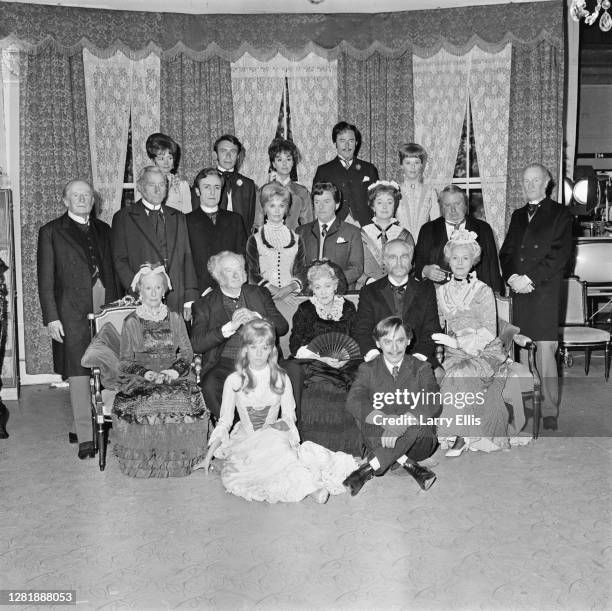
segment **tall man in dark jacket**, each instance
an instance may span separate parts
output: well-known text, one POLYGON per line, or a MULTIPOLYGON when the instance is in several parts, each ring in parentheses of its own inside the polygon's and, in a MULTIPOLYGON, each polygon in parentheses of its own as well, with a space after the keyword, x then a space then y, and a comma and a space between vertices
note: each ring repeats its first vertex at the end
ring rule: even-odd
POLYGON ((513 323, 520 328, 521 332, 536 341, 536 364, 542 380, 542 412, 544 429, 557 430, 559 398, 556 352, 558 347, 559 313, 563 275, 572 253, 572 216, 564 207, 546 196, 547 190, 552 177, 548 169, 539 164, 532 164, 523 171, 523 190, 527 204, 514 211, 505 240, 500 250, 500 256, 503 278, 511 288, 513 301, 513 323))
POLYGON ((503 287, 494 235, 490 225, 484 221, 475 218, 468 215, 468 204, 465 192, 459 187, 455 185, 449 185, 442 190, 439 196, 439 200, 442 216, 423 225, 419 233, 414 255, 414 272, 416 279, 427 278, 435 282, 442 282, 448 279, 443 270, 449 270, 448 262, 444 258, 444 247, 456 229, 464 229, 475 232, 477 236, 477 241, 481 248, 481 257, 474 269, 478 278, 492 288, 494 292, 502 293, 503 287))
POLYGON ((361 134, 355 125, 342 121, 335 125, 332 131, 332 139, 339 155, 332 160, 317 167, 313 185, 320 183, 333 183, 341 192, 341 205, 338 214, 340 220, 346 220, 350 213, 350 222, 356 221, 361 227, 371 222, 371 213, 368 203, 368 187, 379 179, 378 170, 374 165, 357 157, 362 141, 361 134))
POLYGON ((211 256, 225 250, 244 255, 247 237, 242 218, 239 214, 219 208, 219 203, 225 179, 221 173, 215 168, 207 168, 200 171, 194 181, 194 192, 200 199, 200 206, 186 216, 187 226, 193 259, 198 280, 198 289, 201 294, 216 283, 208 271, 208 262, 211 256))
POLYGON ((166 298, 166 304, 171 310, 183 314, 184 306, 198 297, 197 279, 193 263, 185 216, 181 212, 163 204, 166 195, 167 181, 163 173, 155 166, 146 166, 140 174, 136 183, 143 198, 130 206, 120 210, 114 215, 112 225, 112 250, 114 267, 121 286, 125 293, 129 292, 132 280, 142 264, 159 262, 164 265, 171 281, 172 287, 166 298))
POLYGON ((81 366, 81 359, 90 341, 88 314, 99 311, 101 305, 117 298, 111 255, 110 228, 105 223, 89 216, 94 203, 92 187, 86 181, 74 180, 65 185, 62 198, 68 212, 40 228, 38 239, 37 263, 38 269, 38 284, 43 320, 53 341, 54 370, 68 379, 72 409, 79 445, 78 457, 82 459, 94 456, 89 387, 89 371, 81 366))

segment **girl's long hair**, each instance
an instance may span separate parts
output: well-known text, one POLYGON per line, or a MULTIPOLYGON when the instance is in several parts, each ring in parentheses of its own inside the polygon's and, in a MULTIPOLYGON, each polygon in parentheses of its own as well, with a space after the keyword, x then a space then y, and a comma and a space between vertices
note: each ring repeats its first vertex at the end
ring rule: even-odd
POLYGON ((281 395, 285 389, 285 370, 278 365, 278 352, 275 344, 276 334, 273 325, 265 319, 255 319, 242 326, 240 333, 240 346, 238 355, 236 359, 236 371, 241 379, 240 387, 234 390, 237 392, 241 390, 247 392, 255 388, 256 382, 248 366, 247 347, 262 340, 268 345, 272 347, 268 360, 270 371, 270 389, 275 393, 281 395))

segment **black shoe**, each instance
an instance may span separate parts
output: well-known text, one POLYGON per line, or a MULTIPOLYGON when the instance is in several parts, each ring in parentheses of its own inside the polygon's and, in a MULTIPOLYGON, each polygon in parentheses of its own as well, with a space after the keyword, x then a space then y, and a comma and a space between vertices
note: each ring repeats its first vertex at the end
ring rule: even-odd
POLYGON ((543 428, 546 430, 551 430, 555 431, 558 429, 558 425, 557 418, 553 416, 543 417, 543 428))
POLYGON ((6 429, 6 424, 9 415, 8 410, 4 404, 0 400, 0 439, 8 439, 9 435, 6 429))
POLYGON ((6 439, 10 436, 9 435, 3 423, 0 423, 0 439, 6 439))
POLYGON ((78 438, 77 434, 70 432, 68 434, 68 439, 70 444, 74 444, 78 443, 78 438))
POLYGON ((356 496, 366 482, 374 477, 374 471, 369 463, 365 463, 353 472, 343 481, 343 485, 348 488, 352 496, 356 496))
POLYGON ((95 451, 93 441, 87 441, 89 442, 79 443, 78 456, 79 459, 94 458, 95 456, 95 451))
POLYGON ((406 462, 403 466, 406 471, 414 478, 423 490, 428 490, 436 480, 436 474, 427 467, 423 467, 415 463, 406 462))

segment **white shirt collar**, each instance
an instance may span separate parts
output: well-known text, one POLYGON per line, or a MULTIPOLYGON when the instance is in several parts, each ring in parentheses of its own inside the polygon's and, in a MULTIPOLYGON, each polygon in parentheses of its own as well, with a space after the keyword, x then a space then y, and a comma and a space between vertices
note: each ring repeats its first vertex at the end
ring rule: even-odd
POLYGON ((219 211, 219 207, 218 205, 213 209, 207 209, 202 205, 200 205, 200 208, 204 213, 209 214, 213 214, 218 212, 219 211))
POLYGON ((354 157, 349 160, 346 159, 339 155, 338 154, 338 158, 339 158, 342 165, 347 169, 353 164, 355 158, 354 157))
POLYGON ((536 205, 540 204, 543 200, 531 200, 527 202, 529 206, 530 205, 536 205))
POLYGON ((321 232, 322 225, 325 224, 327 227, 328 232, 330 228, 336 221, 336 217, 335 214, 333 218, 332 216, 332 219, 324 223, 319 220, 316 221, 319 223, 319 232, 321 232))
POLYGON ((68 210, 68 215, 71 219, 79 224, 84 225, 88 224, 89 220, 89 217, 86 219, 80 216, 76 215, 69 211, 68 210))
MULTIPOLYGON (((459 228, 461 229, 465 228, 466 221, 465 217, 459 224, 459 228)), ((448 221, 445 218, 445 222, 446 224, 454 229, 456 224, 448 221)))
POLYGON ((235 170, 235 166, 230 169, 227 169, 223 168, 219 165, 218 164, 217 168, 219 172, 225 173, 230 172, 234 172, 235 170))
POLYGON ((383 356, 383 359, 386 366, 392 375, 393 367, 396 367, 401 368, 404 358, 398 363, 394 365, 392 364, 383 356))
POLYGON ((147 210, 154 210, 159 211, 161 208, 161 204, 157 206, 155 206, 143 198, 141 200, 143 204, 147 210))
POLYGON ((407 275, 403 281, 398 283, 389 276, 388 277, 389 282, 394 286, 401 286, 405 285, 408 281, 409 279, 409 275, 407 275))

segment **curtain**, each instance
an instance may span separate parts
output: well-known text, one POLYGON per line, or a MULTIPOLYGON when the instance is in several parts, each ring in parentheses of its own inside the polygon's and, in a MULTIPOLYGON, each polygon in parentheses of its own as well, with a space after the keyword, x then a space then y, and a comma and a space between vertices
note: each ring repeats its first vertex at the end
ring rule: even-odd
POLYGON ((423 146, 428 154, 428 162, 424 172, 424 180, 434 186, 438 191, 450 183, 453 176, 461 135, 461 131, 466 112, 467 104, 469 65, 466 57, 460 57, 452 55, 442 48, 438 53, 428 58, 414 57, 413 63, 414 77, 414 121, 415 141, 423 146))
POLYGON ((486 220, 491 225, 499 248, 503 241, 505 233, 505 216, 508 149, 508 132, 511 60, 511 47, 509 43, 504 50, 498 53, 488 53, 476 47, 470 53, 470 65, 469 88, 475 142, 478 159, 486 220))
POLYGON ((136 177, 141 167, 149 163, 145 149, 145 142, 149 134, 159 130, 160 94, 160 80, 159 58, 155 55, 136 61, 119 52, 108 58, 100 59, 84 48, 83 53, 93 180, 94 186, 100 197, 99 217, 109 223, 115 213, 120 207, 125 167, 130 111, 132 115, 132 145, 134 173, 136 177))
MULTIPOLYGON (((543 41, 533 45, 512 43, 512 57, 510 91, 510 107, 509 124, 506 223, 508 224, 513 211, 525 203, 522 191, 522 169, 531 163, 541 163, 550 170, 553 176, 557 175, 563 143, 563 102, 564 58, 562 49, 558 49, 547 42, 543 41)), ((554 190, 552 196, 556 197, 554 190)))
POLYGON ((44 224, 63 213, 65 208, 61 200, 62 187, 71 179, 82 178, 91 182, 84 71, 81 53, 70 56, 58 52, 50 45, 34 54, 23 54, 20 70, 21 77, 20 98, 20 168, 22 263, 26 370, 28 374, 49 373, 52 369, 51 343, 43 326, 38 296, 36 255, 38 230, 44 224))
POLYGON ((331 128, 335 124, 338 113, 337 84, 337 61, 329 61, 314 54, 310 54, 298 62, 289 62, 286 71, 289 87, 291 111, 291 122, 293 138, 300 151, 301 159, 298 169, 298 181, 310 190, 315 173, 318 165, 334 156, 336 152, 331 140, 331 128))
MULTIPOLYGON (((267 149, 276 132, 279 108, 283 93, 284 81, 288 61, 279 55, 267 62, 260 62, 247 53, 231 66, 231 77, 236 135, 245 147, 246 154, 241 167, 241 172, 254 180, 258 186, 267 183, 269 162, 267 154, 267 149)), ((295 112, 292 113, 292 121, 296 120, 295 112)))
POLYGON ((344 53, 339 56, 338 65, 338 117, 356 125, 362 134, 363 141, 359 156, 370 161, 378 168, 381 179, 399 179, 399 171, 398 146, 413 139, 414 110, 413 105, 413 76, 412 56, 409 51, 396 58, 387 57, 378 51, 365 59, 356 58, 344 53))
POLYGON ((172 57, 163 57, 161 63, 161 131, 174 139, 181 147, 179 174, 184 177, 191 183, 199 170, 213 164, 212 148, 215 140, 224 133, 234 133, 234 121, 230 63, 217 57, 202 61, 193 59, 182 53, 172 57))

